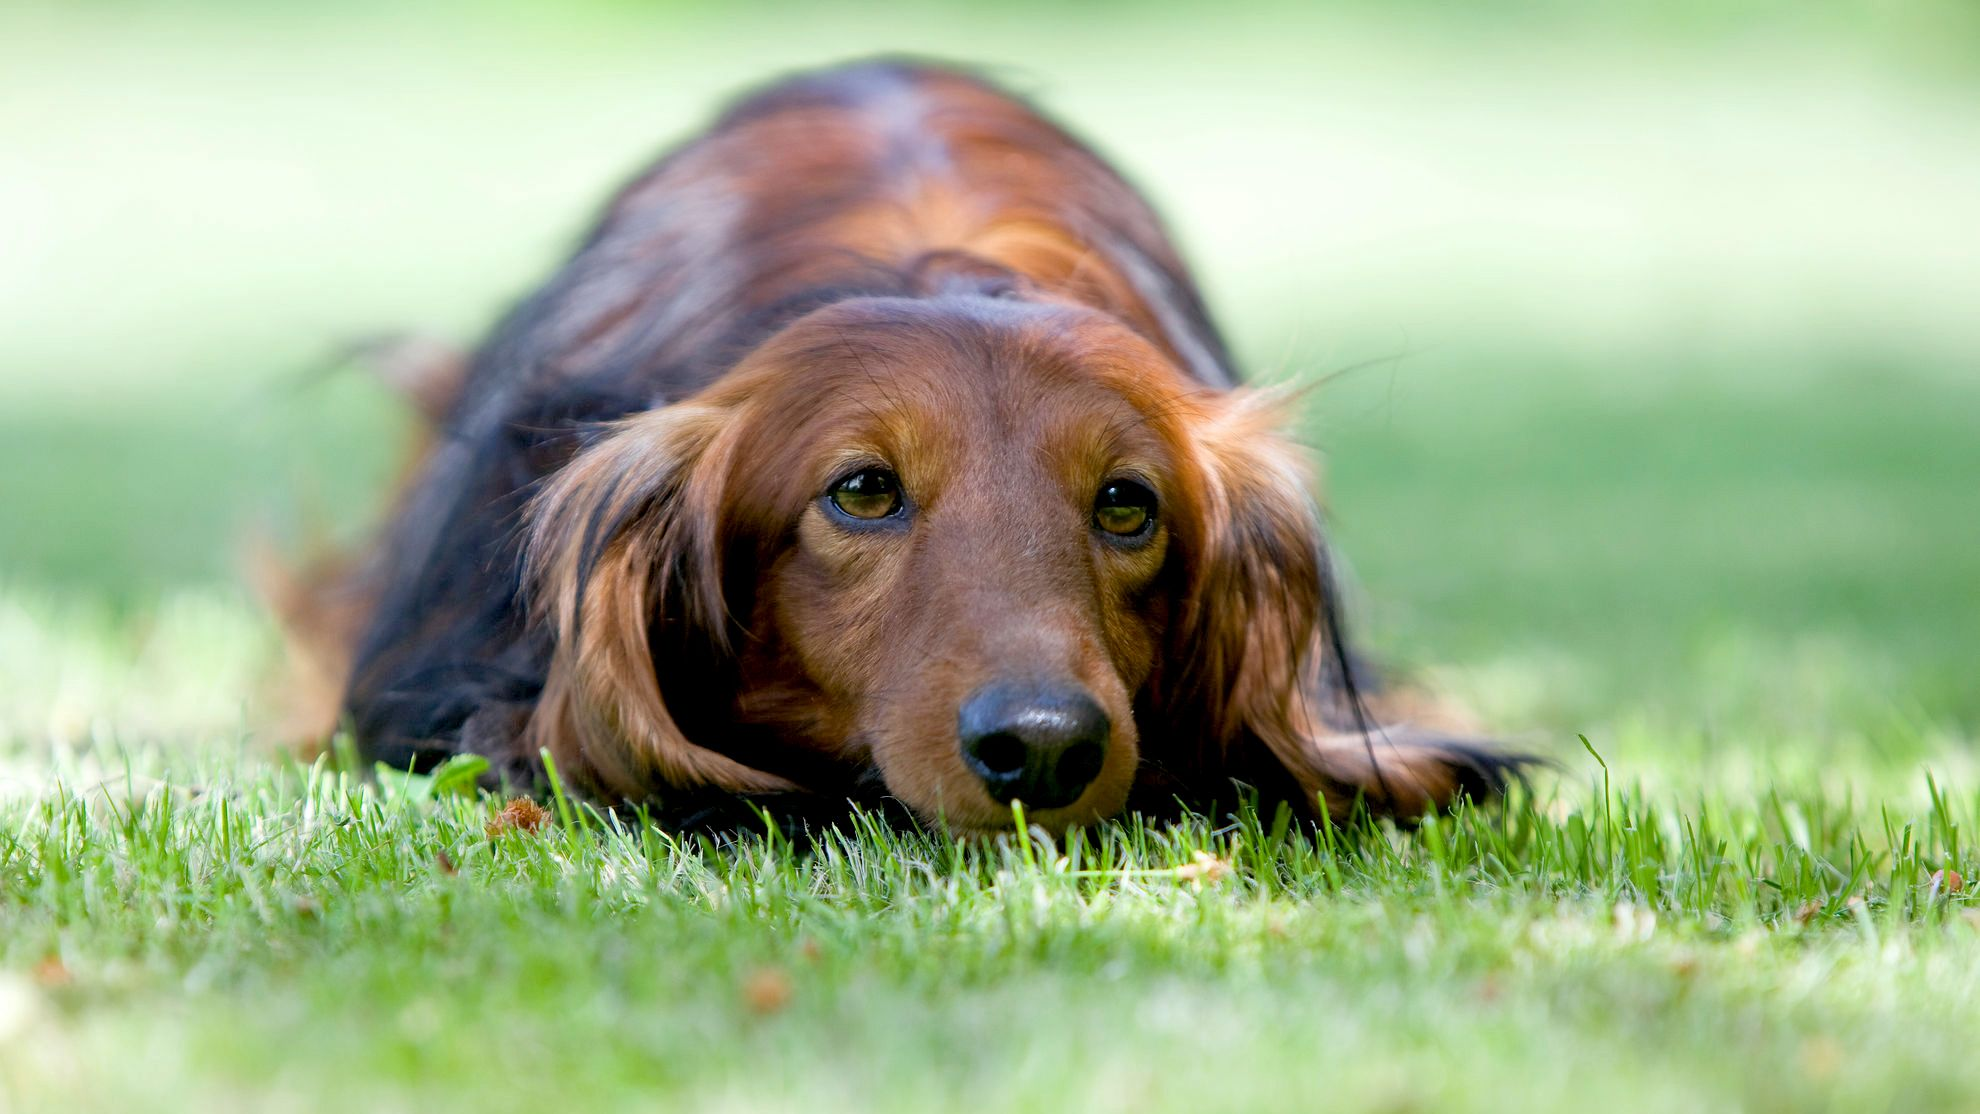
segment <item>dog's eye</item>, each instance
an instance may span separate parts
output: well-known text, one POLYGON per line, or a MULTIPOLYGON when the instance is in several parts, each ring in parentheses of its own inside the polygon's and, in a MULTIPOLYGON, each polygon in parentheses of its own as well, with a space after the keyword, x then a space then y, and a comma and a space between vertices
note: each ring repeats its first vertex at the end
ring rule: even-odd
POLYGON ((1125 538, 1145 535, 1152 527, 1155 515, 1156 501, 1154 493, 1146 486, 1133 480, 1117 479, 1104 483, 1096 496, 1093 520, 1096 527, 1108 534, 1125 538))
POLYGON ((830 489, 829 498, 840 511, 856 519, 869 520, 884 518, 899 512, 903 504, 898 476, 890 470, 878 468, 866 468, 840 479, 830 489))

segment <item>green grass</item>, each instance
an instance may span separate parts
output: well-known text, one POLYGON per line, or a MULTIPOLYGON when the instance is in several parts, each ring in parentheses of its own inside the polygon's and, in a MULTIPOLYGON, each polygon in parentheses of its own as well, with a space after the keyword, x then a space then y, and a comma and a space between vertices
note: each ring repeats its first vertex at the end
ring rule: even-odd
POLYGON ((579 811, 536 832, 486 832, 497 802, 438 793, 427 779, 357 780, 319 767, 248 770, 229 760, 162 784, 142 756, 104 781, 51 792, 12 811, 0 851, 6 915, 4 1093, 27 1108, 355 1104, 366 1109, 663 1106, 808 1109, 1500 1109, 1509 1101, 1550 1109, 1916 1109, 1971 1101, 1980 916, 1931 880, 1948 866, 1974 877, 1975 798, 1938 795, 1899 810, 1804 785, 1691 799, 1580 791, 1435 822, 1412 835, 1367 828, 1305 836, 1250 815, 1228 825, 1115 826, 1055 844, 1041 836, 967 845, 860 824, 801 851, 776 838, 717 849, 579 811))
POLYGON ((1980 113, 1955 5, 1627 5, 1570 19, 1550 0, 1506 0, 1462 13, 1432 5, 1100 12, 1039 29, 1035 10, 961 4, 911 15, 586 5, 579 16, 518 0, 479 20, 443 2, 339 9, 25 5, 0 17, 3 144, 0 361, 0 1110, 1317 1110, 1959 1110, 1980 1096, 1980 908, 1938 872, 1979 879, 1980 599, 1980 264, 1955 231, 1980 225, 1980 113), (533 833, 487 834, 500 801, 285 758, 263 715, 280 643, 236 582, 237 539, 256 526, 289 538, 358 533, 394 472, 405 419, 358 377, 311 377, 342 340, 412 323, 464 338, 539 274, 607 183, 730 88, 782 67, 897 46, 1006 65, 1147 181, 1174 219, 1251 364, 1306 380, 1368 362, 1312 393, 1309 419, 1362 632, 1379 654, 1558 764, 1511 802, 1423 827, 1293 833, 1268 817, 966 844, 855 825, 802 852, 776 838, 711 847, 578 811, 533 833))

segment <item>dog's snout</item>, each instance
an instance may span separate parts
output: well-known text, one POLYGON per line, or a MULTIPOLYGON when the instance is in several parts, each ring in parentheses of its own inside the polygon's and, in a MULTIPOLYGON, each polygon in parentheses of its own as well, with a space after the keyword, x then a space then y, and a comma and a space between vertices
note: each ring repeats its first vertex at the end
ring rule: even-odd
POLYGON ((959 737, 964 760, 998 802, 1020 801, 1032 809, 1058 808, 1073 803, 1101 771, 1111 731, 1109 716, 1089 694, 1074 686, 993 684, 978 691, 963 704, 959 716, 959 737))

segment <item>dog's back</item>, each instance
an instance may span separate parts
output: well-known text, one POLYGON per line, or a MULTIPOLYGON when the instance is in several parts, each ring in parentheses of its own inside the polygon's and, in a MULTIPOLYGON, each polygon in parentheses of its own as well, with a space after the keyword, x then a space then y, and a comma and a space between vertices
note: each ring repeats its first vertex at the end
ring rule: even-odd
MULTIPOLYGON (((1013 274, 1039 290, 1112 314, 1140 329, 1192 373, 1215 385, 1231 385, 1227 359, 1182 265, 1152 212, 1133 190, 1084 146, 1010 96, 957 72, 897 63, 868 63, 789 80, 736 104, 708 131, 623 187, 579 254, 503 331, 480 370, 503 384, 612 375, 686 394, 720 373, 737 355, 796 313, 857 293, 934 294, 949 284, 998 282, 1013 274)), ((470 391, 485 394, 494 384, 477 380, 470 391)))

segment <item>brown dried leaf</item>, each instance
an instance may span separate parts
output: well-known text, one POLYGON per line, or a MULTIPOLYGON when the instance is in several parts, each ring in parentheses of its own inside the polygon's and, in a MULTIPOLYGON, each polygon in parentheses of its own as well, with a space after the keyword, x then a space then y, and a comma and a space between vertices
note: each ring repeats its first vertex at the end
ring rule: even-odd
POLYGON ((458 867, 447 852, 443 849, 437 852, 435 859, 435 865, 442 874, 450 877, 459 874, 458 867))
POLYGON ((1964 880, 1961 874, 1955 870, 1948 868, 1933 872, 1928 882, 1928 896, 1933 899, 1963 892, 1964 880))
POLYGON ((1201 883, 1205 882, 1214 883, 1227 876, 1231 870, 1231 863, 1202 850, 1194 852, 1194 862, 1175 868, 1174 875, 1177 879, 1201 883))
POLYGON ((59 956, 51 953, 40 960, 32 970, 32 978, 41 988, 53 990, 69 986, 74 980, 72 972, 68 969, 59 956))
POLYGON ((793 996, 793 984, 787 973, 780 968, 764 967, 754 971, 744 981, 741 988, 744 1005, 754 1014, 765 1016, 779 1012, 788 1006, 793 996))
POLYGON ((485 832, 491 839, 510 831, 536 832, 548 822, 550 815, 543 807, 527 797, 517 797, 511 799, 486 825, 485 832))

